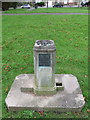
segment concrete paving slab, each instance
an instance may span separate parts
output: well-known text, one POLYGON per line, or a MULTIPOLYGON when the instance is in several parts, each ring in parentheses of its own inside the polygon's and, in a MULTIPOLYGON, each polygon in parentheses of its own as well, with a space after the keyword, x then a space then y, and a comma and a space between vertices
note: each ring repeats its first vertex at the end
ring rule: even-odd
POLYGON ((78 81, 76 77, 70 74, 56 74, 54 79, 62 81, 63 87, 64 85, 64 90, 58 91, 57 92, 55 95, 47 96, 40 96, 36 95, 32 92, 21 92, 21 88, 25 82, 27 86, 27 82, 28 83, 28 87, 32 87, 33 85, 34 75, 32 74, 22 74, 18 76, 17 76, 14 81, 10 90, 5 101, 9 111, 18 111, 23 109, 26 110, 35 110, 39 111, 44 110, 44 111, 46 110, 63 112, 70 111, 81 111, 85 103, 78 81))

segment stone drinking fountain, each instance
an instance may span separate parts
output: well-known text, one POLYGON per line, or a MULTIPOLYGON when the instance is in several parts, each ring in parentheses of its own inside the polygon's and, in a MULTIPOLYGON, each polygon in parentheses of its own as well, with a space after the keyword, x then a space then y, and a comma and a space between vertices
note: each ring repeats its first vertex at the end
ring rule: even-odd
POLYGON ((29 109, 41 111, 46 110, 58 111, 62 112, 71 111, 81 111, 85 103, 77 78, 71 74, 55 74, 55 64, 56 48, 53 40, 38 40, 35 42, 34 49, 34 74, 22 74, 16 77, 9 92, 5 101, 8 109, 10 111, 17 111, 22 109, 26 110, 29 109))

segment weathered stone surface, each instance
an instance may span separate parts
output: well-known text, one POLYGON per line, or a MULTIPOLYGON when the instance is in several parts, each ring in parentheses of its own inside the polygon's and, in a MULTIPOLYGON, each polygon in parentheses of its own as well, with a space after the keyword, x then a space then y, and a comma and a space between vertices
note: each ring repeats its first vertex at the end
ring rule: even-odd
POLYGON ((55 80, 55 52, 56 48, 53 40, 37 40, 35 43, 33 50, 34 48, 34 67, 35 79, 33 80, 35 80, 34 84, 35 82, 34 86, 35 84, 34 93, 37 94, 42 95, 49 94, 47 95, 51 94, 55 94, 56 93, 55 80))
POLYGON ((38 40, 35 42, 34 49, 33 47, 34 51, 43 52, 51 52, 56 51, 56 48, 53 40, 38 40))
MULTIPOLYGON (((24 74, 22 77, 24 77, 24 79, 23 78, 21 83, 21 90, 22 92, 34 92, 35 86, 34 86, 34 75, 32 77, 31 74, 28 74, 28 75, 27 74, 24 74)), ((50 90, 52 89, 51 94, 50 91, 48 93, 46 87, 45 87, 45 89, 44 89, 44 85, 45 83, 43 83, 43 89, 44 91, 43 92, 45 92, 45 94, 44 93, 42 93, 43 95, 52 95, 52 94, 56 94, 57 91, 59 90, 63 90, 64 89, 64 86, 62 85, 62 80, 58 77, 58 75, 56 76, 56 78, 55 78, 55 89, 56 89, 55 93, 53 93, 53 88, 51 88, 53 86, 49 85, 50 86, 50 90), (49 94, 48 94, 49 93, 49 94)), ((49 82, 44 79, 44 82, 47 82, 48 84, 50 84, 48 83, 49 82)), ((38 93, 40 96, 41 94, 38 93)), ((43 90, 40 88, 40 90, 43 90)), ((41 91, 40 92, 41 93, 41 91)), ((43 81, 42 82, 43 82, 43 81)), ((46 85, 45 85, 46 86, 46 85)), ((40 87, 40 86, 39 86, 40 87)), ((49 89, 48 89, 49 90, 49 89)), ((39 91, 38 91, 39 92, 39 91)))
POLYGON ((23 109, 42 110, 48 110, 64 112, 67 111, 81 111, 81 110, 85 103, 80 87, 76 77, 70 74, 56 74, 55 77, 55 81, 60 83, 62 82, 63 87, 64 85, 64 90, 60 91, 58 91, 55 95, 47 96, 40 96, 33 94, 32 90, 29 92, 21 92, 21 88, 24 87, 33 88, 34 75, 32 74, 22 74, 18 76, 17 76, 11 88, 5 101, 7 106, 10 111, 17 111, 23 109))

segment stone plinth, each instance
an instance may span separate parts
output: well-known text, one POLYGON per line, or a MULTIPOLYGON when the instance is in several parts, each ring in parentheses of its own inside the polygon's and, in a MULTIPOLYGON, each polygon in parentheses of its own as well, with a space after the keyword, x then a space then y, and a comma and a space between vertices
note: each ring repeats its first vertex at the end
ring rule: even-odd
POLYGON ((33 91, 34 81, 34 75, 32 74, 22 74, 16 77, 12 86, 5 101, 7 106, 10 112, 11 111, 18 111, 23 109, 26 110, 39 110, 37 111, 45 110, 65 112, 68 111, 81 111, 85 103, 80 87, 78 81, 76 77, 70 74, 55 74, 55 83, 59 83, 57 85, 57 87, 60 86, 61 85, 61 89, 62 88, 64 89, 59 91, 58 88, 57 89, 57 91, 55 95, 45 96, 41 96, 37 95, 32 92, 33 91), (62 85, 61 84, 62 83, 62 85))
POLYGON ((40 95, 54 94, 56 93, 55 80, 55 69, 54 71, 55 67, 55 52, 56 50, 55 45, 53 40, 38 40, 35 42, 34 49, 34 74, 35 72, 34 85, 35 85, 34 88, 34 93, 39 95, 42 94, 40 95))

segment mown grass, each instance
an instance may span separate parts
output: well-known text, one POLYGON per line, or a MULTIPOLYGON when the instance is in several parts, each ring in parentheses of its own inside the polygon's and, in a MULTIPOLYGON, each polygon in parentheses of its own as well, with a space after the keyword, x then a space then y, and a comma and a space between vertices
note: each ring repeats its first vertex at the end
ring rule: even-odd
POLYGON ((3 66, 2 77, 3 83, 2 81, 3 87, 3 117, 6 118, 82 118, 86 118, 88 115, 88 104, 87 106, 88 98, 88 63, 87 65, 88 55, 88 16, 86 15, 65 15, 61 16, 49 15, 34 15, 26 16, 3 16, 3 33, 2 31, 3 39, 2 43, 3 51, 3 66), (36 40, 54 40, 56 47, 56 73, 63 74, 71 74, 76 75, 78 79, 86 102, 85 106, 81 112, 75 113, 77 112, 56 113, 49 112, 39 113, 31 110, 29 111, 23 111, 16 113, 11 112, 9 113, 6 108, 5 99, 16 76, 20 74, 27 73, 25 74, 34 73, 33 54, 33 47, 36 40))
POLYGON ((7 11, 2 12, 5 13, 88 13, 88 7, 78 8, 74 8, 70 7, 72 8, 41 8, 35 9, 31 11, 27 9, 15 9, 17 10, 11 9, 7 11))

